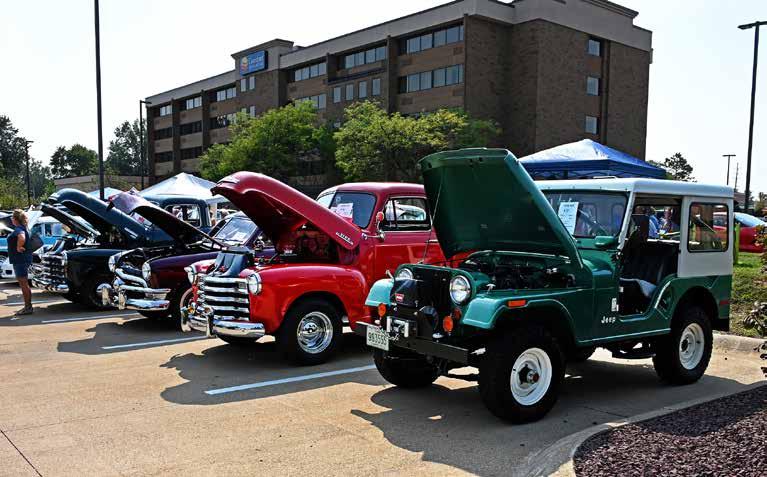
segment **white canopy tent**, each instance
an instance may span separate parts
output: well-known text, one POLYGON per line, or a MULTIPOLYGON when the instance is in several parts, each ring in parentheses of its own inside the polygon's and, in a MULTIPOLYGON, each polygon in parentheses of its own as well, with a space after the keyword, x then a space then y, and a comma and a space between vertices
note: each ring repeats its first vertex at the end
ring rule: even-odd
MULTIPOLYGON (((104 197, 107 199, 112 196, 124 192, 120 190, 115 188, 109 187, 105 187, 104 190, 104 197)), ((91 196, 98 197, 100 196, 100 191, 101 190, 97 189, 96 190, 86 193, 91 196)))
POLYGON ((167 196, 188 196, 202 198, 209 204, 216 204, 228 201, 227 199, 219 195, 212 195, 210 189, 215 186, 215 183, 187 173, 182 172, 165 180, 140 191, 140 195, 146 197, 162 195, 167 196))

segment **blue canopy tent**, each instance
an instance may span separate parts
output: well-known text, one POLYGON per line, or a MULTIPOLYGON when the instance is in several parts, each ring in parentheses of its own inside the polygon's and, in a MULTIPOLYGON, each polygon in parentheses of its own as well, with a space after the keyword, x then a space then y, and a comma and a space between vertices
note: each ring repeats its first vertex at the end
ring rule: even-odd
POLYGON ((522 158, 520 162, 534 179, 541 180, 566 179, 583 179, 603 176, 656 178, 665 179, 665 170, 622 152, 588 139, 583 140, 550 148, 522 158))

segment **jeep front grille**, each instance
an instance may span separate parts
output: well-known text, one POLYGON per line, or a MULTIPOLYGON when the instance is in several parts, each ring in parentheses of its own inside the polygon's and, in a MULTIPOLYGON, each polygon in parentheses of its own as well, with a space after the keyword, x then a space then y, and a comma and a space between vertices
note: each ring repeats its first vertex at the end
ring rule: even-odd
POLYGON ((201 278, 198 295, 198 300, 199 304, 205 305, 211 309, 215 319, 246 320, 249 318, 249 298, 246 280, 242 278, 226 278, 211 276, 206 276, 201 278))

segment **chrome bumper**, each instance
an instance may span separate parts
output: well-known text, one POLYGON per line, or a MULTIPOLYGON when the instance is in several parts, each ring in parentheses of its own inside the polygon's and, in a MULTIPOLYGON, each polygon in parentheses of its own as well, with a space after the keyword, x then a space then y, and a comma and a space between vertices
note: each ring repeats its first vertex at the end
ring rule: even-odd
POLYGON ((101 289, 102 299, 102 303, 106 306, 113 306, 121 310, 154 311, 165 311, 169 309, 169 300, 165 299, 171 290, 166 288, 158 289, 128 285, 125 284, 121 279, 117 278, 113 282, 111 286, 106 286, 101 289), (128 298, 128 292, 143 295, 143 298, 128 298))
POLYGON ((69 293, 69 286, 65 283, 53 283, 51 280, 37 277, 32 277, 31 280, 33 287, 41 289, 47 291, 61 294, 65 294, 69 293))
POLYGON ((212 313, 202 307, 199 309, 193 302, 186 312, 186 319, 189 326, 193 330, 205 333, 208 337, 217 336, 222 336, 244 338, 256 340, 266 335, 264 324, 245 321, 223 320, 212 318, 212 313))

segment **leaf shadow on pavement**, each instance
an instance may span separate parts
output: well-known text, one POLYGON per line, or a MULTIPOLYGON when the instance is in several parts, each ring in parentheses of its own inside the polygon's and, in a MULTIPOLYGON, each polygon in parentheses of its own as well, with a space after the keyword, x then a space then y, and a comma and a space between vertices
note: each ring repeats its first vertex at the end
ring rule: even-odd
MULTIPOLYGON (((91 337, 70 342, 60 342, 57 347, 58 352, 72 353, 88 355, 99 355, 132 351, 139 349, 147 349, 165 345, 165 343, 150 345, 131 347, 104 349, 106 347, 167 340, 190 338, 201 335, 180 333, 176 328, 176 324, 170 320, 144 318, 135 316, 121 321, 114 321, 99 323, 85 331, 95 334, 91 337)), ((119 320, 119 316, 114 319, 119 320)))
MULTIPOLYGON (((412 452, 422 453, 422 460, 443 464, 479 475, 526 475, 530 472, 540 473, 542 463, 535 458, 560 439, 595 425, 618 420, 727 389, 740 389, 746 386, 733 380, 709 376, 704 377, 701 384, 681 387, 672 387, 660 383, 651 365, 631 365, 601 361, 590 361, 569 368, 560 398, 552 411, 540 421, 523 425, 510 425, 493 416, 483 405, 476 386, 471 385, 455 389, 444 387, 449 382, 443 377, 430 387, 412 390, 390 387, 372 395, 372 402, 386 409, 376 414, 355 409, 350 412, 381 430, 391 444, 412 452)), ((558 461, 547 454, 543 476, 555 472, 570 456, 556 454, 562 460, 558 461)))
POLYGON ((161 394, 164 399, 170 402, 187 405, 214 405, 224 403, 252 400, 316 389, 350 381, 367 384, 381 385, 383 381, 375 370, 370 370, 287 383, 209 396, 205 391, 253 383, 286 379, 314 374, 370 365, 372 361, 371 353, 365 344, 364 339, 351 333, 345 333, 341 347, 335 357, 327 363, 315 366, 295 366, 286 361, 273 339, 267 337, 251 345, 240 346, 230 345, 218 340, 213 343, 220 343, 204 350, 201 354, 191 353, 175 355, 160 367, 176 370, 185 383, 165 389, 161 394))

